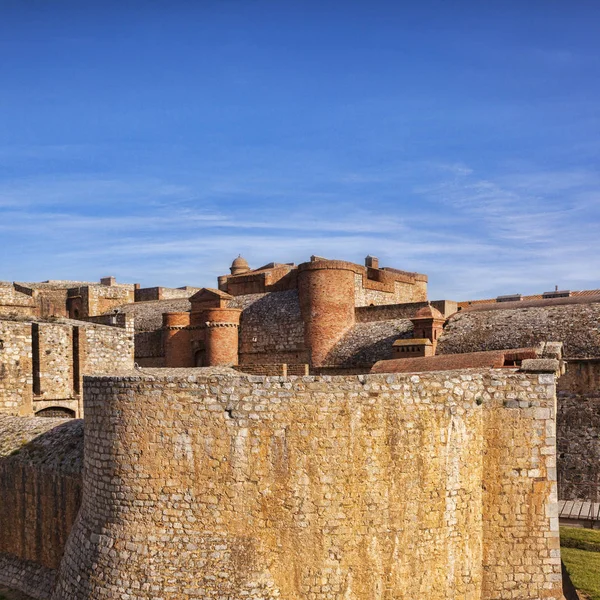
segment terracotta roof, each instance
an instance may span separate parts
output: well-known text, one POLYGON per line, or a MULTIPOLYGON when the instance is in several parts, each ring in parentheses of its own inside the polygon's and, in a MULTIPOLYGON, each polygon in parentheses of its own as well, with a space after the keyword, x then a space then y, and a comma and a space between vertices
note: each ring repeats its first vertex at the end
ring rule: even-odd
MULTIPOLYGON (((464 301, 458 302, 458 307, 463 308, 470 306, 485 304, 496 304, 496 298, 491 298, 487 299, 481 299, 464 301)), ((571 291, 571 297, 591 297, 600 295, 600 289, 596 289, 592 290, 571 291)), ((521 301, 534 300, 540 300, 544 299, 542 294, 536 294, 534 295, 523 296, 521 301)))
POLYGON ((429 318, 445 320, 445 318, 439 310, 432 306, 433 305, 428 304, 428 305, 419 309, 415 314, 414 319, 429 318))
MULTIPOLYGON (((381 360, 372 367, 371 373, 403 373, 433 371, 440 371, 471 368, 502 368, 508 363, 537 357, 536 348, 521 348, 504 351, 488 351, 459 354, 439 355, 431 357, 421 357, 381 360)), ((514 365, 509 365, 514 369, 514 365)))

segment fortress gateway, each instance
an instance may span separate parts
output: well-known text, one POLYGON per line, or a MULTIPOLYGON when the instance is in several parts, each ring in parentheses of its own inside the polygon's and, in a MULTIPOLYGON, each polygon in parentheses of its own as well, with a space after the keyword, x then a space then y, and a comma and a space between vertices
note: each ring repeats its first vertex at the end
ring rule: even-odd
POLYGON ((582 449, 570 442, 572 432, 591 431, 597 423, 573 419, 573 411, 597 402, 600 297, 593 293, 476 304, 427 300, 426 276, 378 266, 376 258, 368 257, 365 266, 315 257, 299 266, 274 263, 252 271, 240 257, 215 289, 170 289, 75 282, 0 285, 0 554, 0 583, 41 599, 299 599, 558 600, 562 598, 557 482, 564 497, 582 497, 582 484, 597 479, 597 464, 577 459, 582 449), (56 418, 83 414, 84 420, 56 418), (560 457, 557 464, 557 413, 560 457))

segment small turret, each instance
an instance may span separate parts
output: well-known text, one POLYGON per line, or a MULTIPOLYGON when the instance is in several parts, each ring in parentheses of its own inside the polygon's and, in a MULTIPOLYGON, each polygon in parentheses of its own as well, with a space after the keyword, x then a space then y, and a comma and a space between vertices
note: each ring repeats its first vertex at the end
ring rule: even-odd
POLYGON ((432 342, 432 351, 434 355, 438 339, 442 331, 446 318, 428 302, 427 306, 423 307, 417 311, 415 315, 411 320, 414 327, 414 338, 427 339, 432 342))
POLYGON ((245 273, 251 270, 248 263, 240 254, 233 262, 230 269, 232 275, 237 275, 245 273))

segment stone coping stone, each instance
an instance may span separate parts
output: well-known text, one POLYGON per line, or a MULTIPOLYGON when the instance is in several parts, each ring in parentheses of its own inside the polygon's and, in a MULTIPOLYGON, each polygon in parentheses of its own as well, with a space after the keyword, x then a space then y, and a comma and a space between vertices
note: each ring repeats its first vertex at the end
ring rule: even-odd
POLYGON ((544 373, 554 373, 560 371, 560 361, 555 359, 545 358, 540 359, 526 359, 522 361, 521 368, 520 370, 525 372, 544 373))
MULTIPOLYGON (((477 373, 496 373, 500 376, 504 376, 508 372, 519 373, 518 367, 509 367, 495 368, 474 366, 470 368, 438 369, 425 372, 417 370, 406 372, 374 372, 363 374, 318 375, 297 375, 279 376, 246 374, 227 367, 167 368, 140 368, 121 372, 109 375, 91 375, 83 377, 87 386, 102 382, 117 381, 130 382, 141 381, 154 381, 158 383, 192 383, 231 378, 243 381, 260 383, 265 382, 288 383, 303 383, 341 381, 359 381, 365 384, 369 383, 402 381, 409 377, 416 377, 420 375, 438 372, 443 373, 445 378, 459 378, 477 373)), ((399 359, 406 364, 413 359, 399 359)))

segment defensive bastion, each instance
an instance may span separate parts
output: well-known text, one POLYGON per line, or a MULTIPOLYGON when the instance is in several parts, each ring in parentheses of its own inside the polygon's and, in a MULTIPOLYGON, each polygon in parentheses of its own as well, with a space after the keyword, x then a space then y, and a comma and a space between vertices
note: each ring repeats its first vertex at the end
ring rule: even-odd
MULTIPOLYGON (((28 511, 7 502, 0 507, 0 522, 13 524, 0 533, 0 583, 30 590, 35 576, 39 600, 196 600, 214 598, 282 599, 533 600, 562 598, 556 493, 555 419, 556 405, 554 373, 504 368, 388 375, 278 377, 248 376, 225 369, 143 370, 120 376, 85 377, 85 431, 82 504, 65 547, 55 546, 55 557, 29 555, 18 545, 36 511, 43 510, 49 488, 41 484, 27 490, 28 511)), ((59 489, 63 473, 31 455, 27 464, 59 489)), ((0 461, 1 484, 6 486, 19 459, 11 456, 0 461)), ((55 514, 56 527, 64 527, 65 515, 55 514)))

